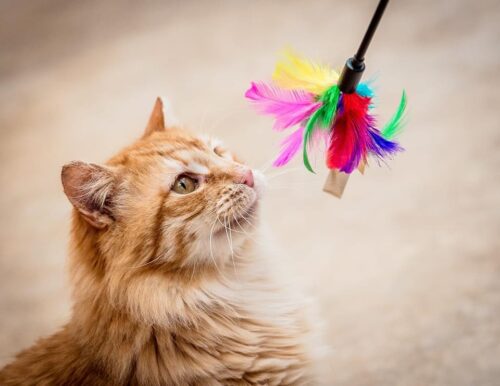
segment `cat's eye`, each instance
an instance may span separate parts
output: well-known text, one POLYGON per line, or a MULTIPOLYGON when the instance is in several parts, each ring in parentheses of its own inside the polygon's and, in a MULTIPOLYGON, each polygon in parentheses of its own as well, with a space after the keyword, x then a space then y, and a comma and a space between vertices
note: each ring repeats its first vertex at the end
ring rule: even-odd
POLYGON ((173 191, 179 194, 187 194, 192 192, 196 190, 198 186, 198 182, 196 179, 186 175, 180 175, 176 180, 173 185, 172 188, 173 191))

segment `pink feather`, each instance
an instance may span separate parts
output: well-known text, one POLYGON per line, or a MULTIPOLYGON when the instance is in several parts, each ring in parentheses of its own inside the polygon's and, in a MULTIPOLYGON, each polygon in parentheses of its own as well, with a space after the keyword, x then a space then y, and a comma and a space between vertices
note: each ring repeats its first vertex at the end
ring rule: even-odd
POLYGON ((302 146, 304 127, 300 126, 297 130, 293 132, 283 140, 282 144, 282 148, 279 154, 277 159, 274 161, 273 166, 278 167, 283 166, 289 162, 294 156, 302 146))
POLYGON ((299 123, 309 118, 309 116, 321 106, 321 102, 316 102, 313 94, 302 90, 285 90, 273 85, 252 82, 250 88, 246 91, 245 96, 253 102, 260 113, 272 115, 275 117, 275 123, 273 127, 276 130, 282 130, 299 123))
POLYGON ((317 130, 314 130, 312 136, 310 146, 311 149, 316 150, 322 151, 324 149, 328 148, 329 143, 330 139, 330 134, 329 130, 321 129, 317 130))

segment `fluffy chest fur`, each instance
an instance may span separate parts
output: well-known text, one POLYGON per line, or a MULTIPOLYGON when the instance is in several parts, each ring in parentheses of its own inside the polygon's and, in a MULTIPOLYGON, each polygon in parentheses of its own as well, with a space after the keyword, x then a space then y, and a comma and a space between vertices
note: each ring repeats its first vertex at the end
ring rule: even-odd
POLYGON ((88 300, 96 306, 78 303, 73 324, 77 329, 76 335, 82 337, 81 346, 91 348, 97 360, 114 379, 142 385, 259 385, 303 385, 312 383, 311 367, 315 356, 312 349, 310 321, 305 317, 307 305, 301 296, 278 284, 263 259, 248 256, 235 256, 235 262, 221 267, 211 275, 185 282, 177 282, 160 273, 130 278, 122 295, 110 292, 89 294, 88 300), (96 302, 92 300, 103 296, 112 299, 96 302), (133 294, 144 294, 150 296, 134 298, 133 294), (97 326, 103 326, 99 333, 97 326))
POLYGON ((140 342, 135 359, 135 376, 139 384, 197 384, 207 384, 238 385, 243 384, 254 385, 258 384, 277 385, 307 384, 311 375, 309 370, 312 358, 307 345, 310 333, 309 328, 303 314, 304 310, 299 310, 297 299, 287 299, 284 294, 269 294, 272 285, 257 279, 256 283, 243 282, 235 283, 234 288, 228 288, 227 283, 222 290, 223 294, 202 291, 200 303, 188 303, 193 301, 193 295, 184 304, 186 313, 177 315, 180 320, 176 322, 173 314, 168 326, 154 326, 147 328, 139 338, 140 342))

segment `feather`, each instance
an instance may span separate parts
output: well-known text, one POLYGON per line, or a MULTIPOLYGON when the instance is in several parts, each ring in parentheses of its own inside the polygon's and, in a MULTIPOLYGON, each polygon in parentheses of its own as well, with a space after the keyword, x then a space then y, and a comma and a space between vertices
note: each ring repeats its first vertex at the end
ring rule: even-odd
POLYGON ((301 125, 298 129, 293 132, 283 140, 282 144, 282 148, 276 160, 274 161, 273 166, 278 167, 283 166, 289 162, 293 158, 300 148, 302 143, 304 127, 301 125))
POLYGON ((312 135, 310 139, 310 147, 315 150, 323 150, 328 146, 330 135, 329 131, 327 130, 321 129, 323 130, 315 130, 312 135))
POLYGON ((396 112, 389 121, 384 127, 381 132, 383 137, 389 140, 396 136, 402 129, 404 125, 404 119, 407 102, 406 92, 404 90, 401 98, 398 108, 396 112))
POLYGON ((330 129, 332 125, 338 106, 341 95, 340 88, 336 85, 334 85, 323 94, 321 98, 324 107, 322 110, 322 118, 321 123, 322 127, 330 129))
POLYGON ((337 72, 325 66, 311 62, 303 58, 289 50, 285 52, 283 60, 277 63, 273 76, 273 80, 281 87, 288 89, 303 89, 318 95, 322 94, 326 90, 338 81, 339 76, 337 72))
POLYGON ((331 169, 337 169, 346 173, 350 173, 359 163, 361 159, 365 156, 367 147, 367 132, 365 118, 368 104, 363 103, 369 98, 363 98, 356 94, 343 94, 341 102, 342 105, 334 123, 332 131, 330 145, 327 154, 327 166, 331 169))
POLYGON ((275 119, 274 130, 282 130, 306 120, 315 111, 321 106, 321 102, 316 102, 313 94, 302 90, 285 90, 270 84, 252 82, 250 87, 244 95, 251 100, 262 114, 274 115, 275 119))
POLYGON ((314 136, 314 133, 324 128, 330 129, 336 113, 340 96, 340 90, 336 84, 327 90, 321 97, 322 106, 312 114, 306 124, 304 135, 303 150, 303 161, 305 166, 309 171, 314 173, 308 157, 308 148, 310 141, 314 136))
POLYGON ((370 85, 370 81, 366 82, 362 82, 357 85, 356 89, 356 93, 364 97, 368 97, 372 98, 374 95, 374 93, 372 88, 370 85))
POLYGON ((363 97, 356 93, 351 94, 343 94, 341 100, 341 106, 334 122, 331 136, 330 145, 327 154, 327 166, 331 169, 337 169, 346 173, 351 173, 362 162, 367 158, 367 155, 373 155, 381 159, 401 150, 400 146, 396 143, 382 137, 381 133, 375 126, 375 120, 373 116, 368 113, 369 106, 371 102, 371 98, 363 97))
POLYGON ((307 145, 317 125, 321 112, 321 108, 316 110, 313 114, 309 119, 306 124, 304 132, 303 149, 303 162, 307 170, 313 173, 315 173, 310 163, 307 150, 307 145))
POLYGON ((371 139, 369 143, 369 153, 379 158, 379 159, 383 159, 387 156, 391 155, 395 153, 404 150, 397 142, 384 138, 378 129, 372 128, 369 132, 371 139))

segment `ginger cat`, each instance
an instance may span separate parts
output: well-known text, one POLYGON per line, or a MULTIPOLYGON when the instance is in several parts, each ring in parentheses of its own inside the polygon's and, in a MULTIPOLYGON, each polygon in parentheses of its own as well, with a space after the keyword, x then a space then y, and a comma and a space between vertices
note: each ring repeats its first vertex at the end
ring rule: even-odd
POLYGON ((71 237, 70 271, 73 288, 73 308, 71 320, 59 331, 17 355, 16 359, 0 371, 0 385, 300 385, 315 384, 312 373, 315 346, 311 344, 309 323, 306 319, 302 298, 285 291, 273 277, 273 270, 268 268, 269 257, 253 240, 258 237, 258 213, 263 181, 262 175, 241 163, 219 144, 193 136, 181 129, 165 126, 161 99, 157 99, 144 136, 102 165, 73 162, 62 167, 63 190, 74 207, 71 237))

